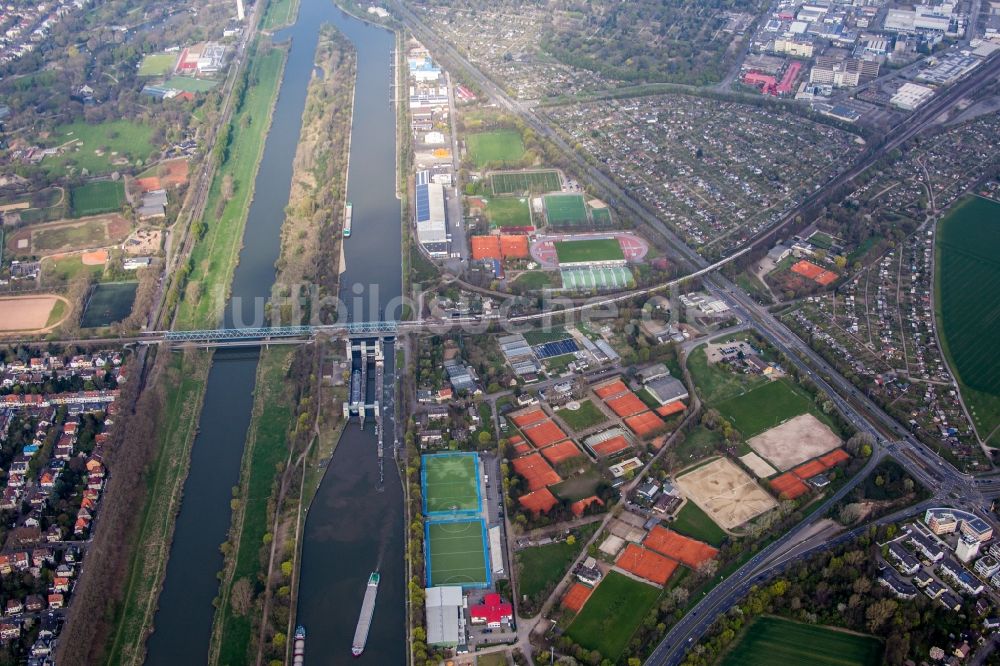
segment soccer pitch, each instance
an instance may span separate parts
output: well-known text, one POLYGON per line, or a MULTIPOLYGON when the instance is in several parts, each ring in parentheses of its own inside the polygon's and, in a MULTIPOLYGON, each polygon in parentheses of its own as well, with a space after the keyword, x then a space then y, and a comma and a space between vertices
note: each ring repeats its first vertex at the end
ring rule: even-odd
POLYGON ((525 172, 499 172, 491 174, 490 178, 491 186, 494 195, 513 194, 520 194, 526 192, 546 192, 557 191, 561 189, 561 183, 557 171, 527 171, 525 172))
POLYGON ((579 194, 552 194, 544 196, 544 204, 548 223, 552 225, 587 225, 589 220, 583 196, 579 194))
POLYGON ((427 585, 462 585, 468 587, 482 587, 488 585, 490 581, 486 558, 485 523, 481 519, 464 521, 432 522, 426 525, 427 571, 427 585))
POLYGON ((554 243, 559 264, 624 260, 624 254, 616 237, 607 239, 597 239, 566 241, 558 241, 554 243))
POLYGON ((462 512, 477 512, 481 510, 481 502, 478 480, 478 460, 475 453, 448 453, 446 454, 427 454, 422 457, 423 472, 422 477, 424 497, 424 513, 428 515, 462 512))

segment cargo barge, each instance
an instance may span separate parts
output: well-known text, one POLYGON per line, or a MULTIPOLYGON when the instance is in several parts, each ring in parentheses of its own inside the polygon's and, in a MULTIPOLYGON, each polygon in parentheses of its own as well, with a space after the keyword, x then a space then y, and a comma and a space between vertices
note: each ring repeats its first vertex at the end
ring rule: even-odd
POLYGON ((292 666, 301 666, 304 664, 305 642, 305 630, 303 626, 299 625, 294 634, 293 653, 292 666))
POLYGON ((352 646, 352 654, 356 657, 360 656, 363 652, 365 647, 373 615, 380 578, 379 572, 372 572, 369 578, 352 646))
POLYGON ((355 369, 352 373, 350 399, 350 403, 353 405, 357 404, 361 402, 361 391, 362 375, 360 369, 355 369))
POLYGON ((343 235, 345 238, 351 236, 353 209, 352 202, 347 202, 345 208, 345 214, 343 231, 343 235))

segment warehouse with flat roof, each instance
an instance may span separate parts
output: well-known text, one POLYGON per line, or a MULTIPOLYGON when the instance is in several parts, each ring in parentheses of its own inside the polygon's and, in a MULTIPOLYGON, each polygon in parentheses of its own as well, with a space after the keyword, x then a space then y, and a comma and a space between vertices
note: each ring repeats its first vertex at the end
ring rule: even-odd
POLYGON ((425 608, 427 624, 427 644, 433 646, 441 646, 454 647, 465 643, 465 625, 463 609, 463 595, 461 586, 439 586, 425 589, 425 608))
POLYGON ((415 220, 417 239, 431 255, 443 256, 448 254, 449 238, 447 232, 447 223, 443 184, 430 182, 429 172, 422 171, 417 173, 415 199, 416 203, 415 220))

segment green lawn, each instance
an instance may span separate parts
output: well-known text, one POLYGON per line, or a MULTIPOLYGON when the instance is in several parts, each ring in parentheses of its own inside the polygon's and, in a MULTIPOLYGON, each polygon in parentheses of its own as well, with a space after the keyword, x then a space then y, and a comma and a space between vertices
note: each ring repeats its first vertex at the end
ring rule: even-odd
MULTIPOLYGON (((718 402, 713 405, 738 430, 748 439, 795 416, 809 412, 814 412, 812 401, 807 394, 785 378, 765 383, 746 393, 718 402)), ((816 414, 817 418, 822 418, 822 414, 816 414)))
POLYGON ((208 79, 198 79, 186 76, 177 76, 169 79, 162 86, 166 88, 171 88, 187 92, 197 93, 206 92, 216 87, 220 82, 216 80, 208 79))
POLYGON ((261 22, 261 29, 266 30, 271 30, 283 27, 292 23, 295 18, 298 5, 298 0, 271 0, 268 4, 265 14, 261 22))
POLYGON ((556 414, 575 432, 585 430, 605 421, 606 417, 600 409, 594 405, 591 400, 587 399, 579 402, 580 408, 576 410, 564 409, 556 410, 556 414))
POLYGON ((227 161, 216 171, 205 208, 212 218, 201 241, 195 244, 190 263, 192 267, 186 298, 179 303, 175 327, 179 329, 202 329, 218 325, 225 301, 207 296, 214 285, 229 287, 239 253, 254 181, 268 128, 270 110, 277 91, 284 63, 285 51, 274 49, 266 53, 253 56, 253 71, 250 77, 258 83, 249 87, 244 102, 232 120, 232 126, 240 129, 233 133, 227 161), (232 177, 234 194, 223 206, 221 216, 214 218, 214 212, 222 195, 222 183, 227 174, 232 177))
POLYGON ((539 289, 554 286, 553 274, 545 271, 536 270, 522 273, 514 280, 514 284, 521 286, 527 289, 539 289))
MULTIPOLYGON (((771 666, 775 664, 809 664, 813 666, 876 666, 881 663, 882 643, 874 637, 855 634, 821 626, 803 624, 774 617, 760 617, 753 621, 739 640, 721 660, 721 666, 771 666)), ((592 598, 588 606, 594 602, 592 598)))
POLYGON ((47 258, 43 260, 42 273, 43 280, 47 283, 51 280, 62 282, 70 282, 77 276, 83 273, 89 272, 93 278, 103 274, 104 266, 99 265, 89 266, 84 265, 79 255, 71 255, 53 259, 47 258))
POLYGON ((709 430, 703 426, 699 425, 684 437, 684 441, 675 447, 675 452, 683 465, 687 465, 715 453, 718 445, 722 443, 722 437, 718 430, 709 430))
POLYGON ((682 534, 705 542, 717 547, 721 545, 727 536, 725 532, 715 523, 711 519, 708 515, 692 502, 688 501, 677 515, 674 521, 669 524, 670 529, 682 534))
POLYGON ((1000 357, 993 345, 1000 316, 1000 264, 996 251, 1000 244, 1000 204, 980 197, 971 196, 964 199, 939 223, 936 248, 935 307, 940 327, 941 344, 951 367, 960 383, 962 396, 970 410, 979 435, 985 439, 1000 426, 1000 357))
MULTIPOLYGON (((254 418, 244 453, 241 474, 241 494, 242 514, 234 515, 234 533, 239 533, 239 543, 229 585, 244 577, 255 587, 259 574, 265 573, 260 557, 264 536, 269 530, 268 502, 275 479, 275 467, 287 458, 289 441, 288 435, 295 412, 293 386, 287 381, 286 372, 294 351, 278 348, 270 348, 261 352, 255 389, 254 418)), ((224 604, 217 613, 221 627, 220 649, 218 664, 242 664, 247 658, 247 646, 252 643, 253 616, 235 614, 230 606, 227 586, 224 604)))
POLYGON ((125 202, 125 196, 124 185, 122 181, 109 181, 92 181, 72 189, 70 194, 72 213, 74 217, 81 217, 120 210, 125 202))
POLYGON ((617 238, 597 239, 554 242, 559 264, 619 260, 624 260, 624 255, 617 238))
POLYGON ((570 337, 563 326, 553 326, 547 329, 538 329, 524 332, 523 335, 526 341, 530 345, 537 345, 562 340, 570 337))
POLYGON ((171 72, 178 58, 177 54, 164 53, 160 54, 150 54, 145 56, 140 65, 138 73, 140 77, 163 76, 171 72))
POLYGON ((603 579, 579 614, 570 625, 566 633, 573 641, 587 649, 599 651, 603 657, 616 661, 622 654, 635 631, 659 596, 660 589, 612 571, 603 579))
POLYGON ((92 124, 81 121, 58 126, 45 141, 45 146, 60 146, 74 141, 76 145, 60 155, 45 158, 42 164, 52 176, 62 175, 68 172, 67 167, 76 167, 76 172, 86 168, 91 175, 104 174, 123 167, 114 165, 112 161, 124 158, 133 164, 138 160, 147 160, 156 147, 152 144, 153 126, 139 122, 119 119, 92 124))
POLYGON ((564 541, 552 544, 527 548, 516 552, 515 559, 518 570, 518 593, 530 597, 548 593, 562 577, 570 563, 578 556, 583 545, 593 532, 593 526, 575 532, 575 543, 571 545, 564 541))
POLYGON ((528 202, 526 198, 509 197, 489 199, 485 213, 491 224, 502 227, 524 227, 532 224, 528 202))
POLYGON ((508 164, 517 162, 524 156, 524 146, 522 138, 519 132, 515 130, 495 130, 470 134, 467 138, 468 151, 476 167, 480 168, 488 164, 508 164))
POLYGON ((730 371, 724 366, 718 364, 712 365, 708 364, 706 353, 704 347, 700 347, 689 355, 688 365, 696 386, 700 390, 702 398, 707 402, 714 403, 740 394, 770 380, 758 375, 750 375, 738 374, 730 371))

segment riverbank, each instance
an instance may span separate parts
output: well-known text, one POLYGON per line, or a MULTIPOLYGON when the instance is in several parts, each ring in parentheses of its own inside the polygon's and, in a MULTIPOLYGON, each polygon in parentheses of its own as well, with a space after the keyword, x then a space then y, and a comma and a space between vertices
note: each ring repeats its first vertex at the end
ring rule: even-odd
POLYGON ((283 74, 287 53, 284 48, 270 47, 263 51, 253 49, 248 81, 253 83, 244 90, 242 103, 237 104, 228 132, 221 133, 215 150, 221 151, 222 159, 214 177, 205 208, 205 217, 195 228, 198 238, 188 262, 179 268, 183 292, 177 307, 174 329, 197 329, 212 328, 219 325, 238 261, 249 211, 254 195, 254 185, 263 152, 283 74))
MULTIPOLYGON (((108 662, 136 665, 144 660, 146 638, 150 631, 165 573, 184 484, 190 467, 191 453, 205 395, 212 355, 206 351, 190 351, 171 357, 162 378, 167 410, 166 428, 162 429, 159 447, 140 522, 124 594, 117 616, 117 629, 112 635, 108 662)), ((256 82, 243 91, 229 127, 241 127, 240 132, 227 132, 223 159, 214 176, 206 207, 206 218, 222 206, 222 212, 210 225, 203 220, 198 223, 198 240, 188 261, 179 270, 188 283, 176 312, 177 326, 199 328, 217 326, 237 261, 253 189, 253 179, 258 168, 285 61, 285 50, 273 48, 261 53, 253 47, 247 80, 256 82), (217 284, 218 304, 200 294, 201 284, 217 284)))
POLYGON ((261 29, 267 31, 274 31, 288 26, 294 24, 297 16, 300 0, 272 0, 269 4, 261 23, 261 29))
MULTIPOLYGON (((273 570, 275 560, 287 561, 297 549, 297 526, 291 526, 289 516, 296 516, 302 494, 300 464, 313 434, 300 432, 306 423, 297 422, 296 433, 290 434, 298 405, 299 417, 306 413, 298 395, 313 395, 316 372, 301 372, 302 365, 313 366, 316 353, 322 354, 322 347, 264 349, 258 366, 253 414, 241 466, 241 482, 233 500, 233 520, 224 549, 226 560, 208 662, 227 664, 253 661, 253 654, 269 650, 273 658, 283 651, 291 593, 287 572, 273 570), (278 590, 269 585, 258 595, 254 591, 259 579, 278 580, 278 590), (288 374, 293 362, 301 369, 293 377, 288 374), (275 468, 282 469, 279 479, 274 477, 275 468), (302 440, 302 447, 295 448, 296 439, 302 440)), ((271 295, 277 299, 292 297, 290 286, 316 280, 324 292, 336 294, 338 271, 324 269, 340 251, 342 210, 351 112, 350 102, 355 73, 353 50, 346 39, 327 25, 321 30, 314 61, 323 74, 315 75, 309 83, 284 223, 276 280, 271 295)), ((282 303, 281 322, 292 323, 291 303, 282 303)))

